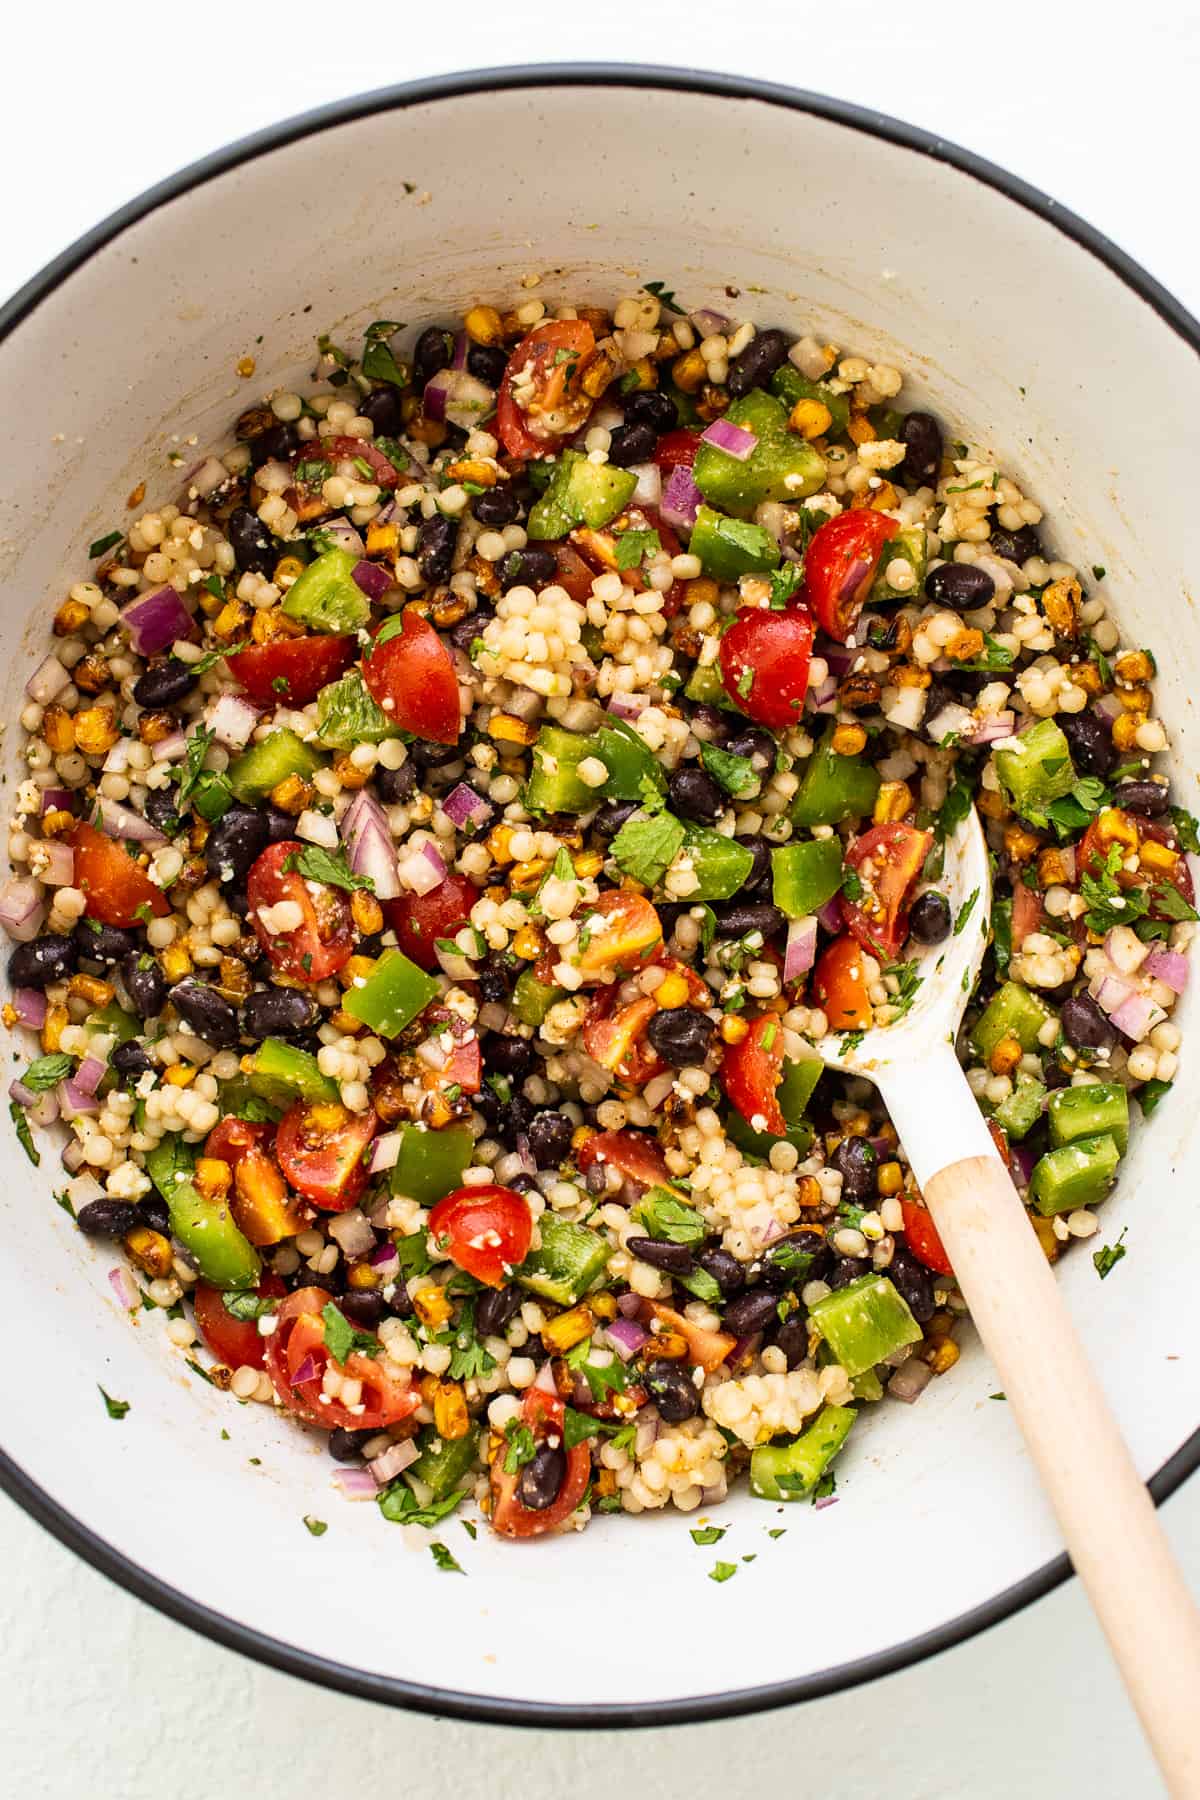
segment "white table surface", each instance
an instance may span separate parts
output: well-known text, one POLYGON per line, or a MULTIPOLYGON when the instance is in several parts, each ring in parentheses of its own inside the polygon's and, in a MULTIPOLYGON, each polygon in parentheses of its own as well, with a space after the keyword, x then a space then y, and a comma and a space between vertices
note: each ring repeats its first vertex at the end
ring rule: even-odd
MULTIPOLYGON (((1200 313, 1200 248, 1189 203, 1200 15, 1175 0, 1146 0, 1133 12, 1032 0, 980 7, 819 8, 778 0, 732 10, 666 0, 610 9, 534 0, 465 0, 457 7, 342 8, 313 3, 89 6, 9 9, 0 156, 5 175, 0 292, 9 292, 110 209, 191 160, 269 122, 354 92, 450 69, 527 61, 623 59, 710 67, 806 85, 906 118, 1005 165, 1096 223, 1200 313)), ((238 1658, 156 1615, 74 1559, 5 1499, 0 1505, 0 1792, 49 1800, 199 1800, 351 1792, 465 1800, 662 1792, 698 1799, 788 1791, 843 1800, 944 1800, 1141 1799, 1160 1790, 1076 1584, 959 1650, 862 1690, 764 1717, 677 1730, 619 1734, 517 1733, 399 1714, 313 1688, 238 1658)), ((1200 1588, 1200 1480, 1166 1506, 1165 1521, 1194 1584, 1200 1588)))

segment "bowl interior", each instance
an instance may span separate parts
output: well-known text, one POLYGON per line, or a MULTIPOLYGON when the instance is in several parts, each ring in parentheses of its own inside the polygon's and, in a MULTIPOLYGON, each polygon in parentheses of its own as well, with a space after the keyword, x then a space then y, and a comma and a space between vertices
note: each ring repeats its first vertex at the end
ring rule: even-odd
MULTIPOLYGON (((181 192, 121 232, 49 292, 0 345, 9 430, 0 485, 0 593, 6 642, 4 779, 18 778, 21 692, 63 591, 87 569, 86 545, 126 519, 126 496, 144 478, 149 502, 176 494, 172 453, 188 468, 254 398, 309 378, 318 331, 351 338, 375 317, 404 319, 412 332, 481 300, 609 300, 658 279, 686 302, 813 333, 905 371, 904 396, 989 448, 1046 510, 1053 549, 1082 567, 1105 566, 1104 592, 1132 637, 1156 650, 1179 801, 1193 806, 1200 742, 1191 695, 1200 667, 1200 627, 1188 580, 1200 563, 1200 519, 1175 463, 1200 405, 1196 352, 1095 255, 988 183, 870 131, 759 98, 585 81, 464 91, 326 126, 181 192)), ((838 1506, 776 1508, 739 1493, 719 1508, 720 1550, 695 1546, 683 1515, 596 1520, 583 1535, 512 1547, 448 1521, 439 1531, 466 1575, 440 1573, 423 1530, 391 1527, 330 1489, 331 1464, 315 1438, 207 1388, 163 1342, 161 1318, 121 1312, 105 1278, 113 1257, 89 1248, 50 1198, 59 1174, 49 1154, 34 1172, 9 1134, 0 1143, 0 1292, 15 1344, 37 1345, 36 1378, 9 1385, 2 1448, 46 1496, 156 1581, 303 1654, 399 1683, 524 1704, 657 1708, 736 1691, 825 1680, 839 1666, 894 1651, 1034 1575, 1059 1545, 989 1367, 975 1345, 914 1411, 889 1403, 872 1412, 839 1465, 838 1506), (107 1419, 96 1384, 132 1403, 122 1423, 107 1419), (717 1555, 740 1566, 723 1586, 705 1578, 717 1555), (320 1539, 305 1532, 306 1513, 329 1522, 320 1539)), ((1073 1309, 1143 1471, 1156 1470, 1200 1424, 1200 1320, 1190 1289, 1200 1218, 1185 1202, 1199 1175, 1196 1062, 1187 1059, 1151 1130, 1140 1130, 1103 1222, 1105 1242, 1127 1225, 1130 1254, 1102 1287, 1085 1251, 1061 1269, 1073 1309)))

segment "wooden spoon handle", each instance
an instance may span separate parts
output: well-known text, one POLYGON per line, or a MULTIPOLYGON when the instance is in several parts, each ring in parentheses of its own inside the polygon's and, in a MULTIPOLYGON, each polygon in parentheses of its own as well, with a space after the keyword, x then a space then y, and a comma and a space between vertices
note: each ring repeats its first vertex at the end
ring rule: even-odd
POLYGON ((1066 1304, 1006 1169, 997 1157, 975 1156, 951 1164, 926 1182, 924 1194, 957 1278, 1058 1519, 1069 1553, 1090 1598, 1172 1796, 1192 1800, 1200 1796, 1200 1619, 1151 1502, 1076 1334, 1066 1304))

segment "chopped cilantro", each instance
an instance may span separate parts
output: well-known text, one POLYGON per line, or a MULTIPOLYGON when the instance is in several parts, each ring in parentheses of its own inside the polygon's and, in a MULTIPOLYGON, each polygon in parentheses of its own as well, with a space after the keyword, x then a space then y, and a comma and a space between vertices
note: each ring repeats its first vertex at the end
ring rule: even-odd
POLYGON ((637 569, 646 559, 661 549, 661 542, 657 531, 650 528, 624 531, 615 538, 617 570, 637 569))
POLYGON ((92 542, 89 548, 89 558, 94 559, 99 558, 122 541, 123 533, 118 530, 111 532, 92 542))
POLYGON ((10 1103, 9 1111, 20 1143, 30 1161, 36 1166, 40 1164, 41 1156, 34 1143, 28 1117, 16 1100, 10 1103))
POLYGON ((30 1091, 36 1093, 44 1093, 71 1074, 74 1059, 61 1052, 54 1052, 35 1059, 19 1078, 22 1085, 30 1091))
POLYGON ((701 745, 701 761, 704 768, 726 792, 735 797, 742 797, 758 791, 761 784, 761 778, 749 757, 734 754, 713 744, 705 743, 701 745))
POLYGON ((206 652, 199 659, 185 663, 189 671, 197 677, 206 673, 223 659, 237 654, 251 647, 249 641, 242 642, 219 647, 206 652))
POLYGON ((642 1196, 633 1211, 633 1217, 645 1226, 647 1234, 656 1239, 685 1245, 702 1243, 708 1229, 700 1213, 680 1200, 666 1188, 652 1185, 642 1196))
POLYGON ((792 599, 803 580, 804 568, 803 562, 787 561, 770 574, 770 606, 772 610, 784 610, 792 599))
POLYGON ((439 1541, 432 1541, 429 1547, 432 1557, 438 1569, 443 1572, 465 1573, 456 1559, 446 1546, 439 1541))
POLYGON ((407 372, 395 359, 389 341, 402 327, 396 321, 380 320, 372 323, 366 329, 361 367, 363 375, 371 380, 388 382, 398 387, 408 386, 407 372))
POLYGON ((1136 1090, 1136 1098, 1143 1114, 1147 1118, 1151 1116, 1172 1086, 1172 1082, 1152 1078, 1136 1090))
POLYGON ((708 1578, 718 1583, 722 1583, 728 1580, 737 1573, 737 1564, 722 1561, 718 1561, 708 1573, 708 1578))
POLYGON ((324 1535, 328 1528, 327 1522, 310 1515, 305 1514, 302 1521, 310 1535, 318 1538, 324 1535))
POLYGON ((276 1311, 279 1303, 275 1298, 260 1296, 252 1290, 229 1290, 222 1293, 222 1299, 225 1309, 233 1318, 245 1322, 253 1322, 276 1311))
POLYGON ((977 886, 960 908, 954 920, 953 931, 954 936, 960 935, 968 922, 980 895, 980 890, 977 886))
POLYGON ((952 783, 935 819, 935 835, 939 841, 945 840, 967 816, 972 805, 973 793, 971 780, 961 766, 956 766, 952 783))
POLYGON ((293 851, 286 857, 282 866, 285 872, 295 870, 305 878, 349 891, 359 889, 374 890, 373 878, 357 874, 349 868, 343 853, 335 853, 314 844, 306 844, 298 851, 293 851))
POLYGON ((1116 1265, 1128 1252, 1124 1241, 1127 1228, 1123 1228, 1114 1245, 1104 1245, 1093 1254, 1093 1264, 1101 1280, 1104 1280, 1116 1265))
POLYGON ((660 303, 669 310, 677 312, 682 310, 678 304, 675 292, 667 288, 663 282, 655 280, 643 283, 644 291, 659 299, 660 303))
POLYGON ((373 1334, 363 1332, 355 1327, 331 1300, 321 1311, 324 1324, 324 1342, 335 1362, 345 1364, 350 1355, 357 1352, 378 1358, 380 1352, 379 1339, 373 1334))
POLYGON ((1081 892, 1088 909, 1084 916, 1088 928, 1102 936, 1110 929, 1123 924, 1128 925, 1143 917, 1148 910, 1149 902, 1145 891, 1135 888, 1122 890, 1116 879, 1116 872, 1122 865, 1122 851, 1119 845, 1112 845, 1105 864, 1098 874, 1084 873, 1081 884, 1081 892))
POLYGON ((508 1446, 504 1460, 504 1469, 507 1474, 516 1474, 520 1468, 532 1461, 536 1454, 536 1444, 531 1430, 517 1418, 512 1418, 504 1428, 508 1446))
POLYGON ((720 1541, 725 1534, 725 1528, 714 1526, 708 1526, 703 1528, 695 1528, 690 1531, 690 1535, 694 1543, 702 1547, 710 1546, 720 1541))
POLYGON ((568 1351, 565 1359, 567 1366, 584 1379, 595 1402, 601 1402, 608 1393, 622 1393, 627 1385, 623 1367, 614 1354, 607 1363, 592 1363, 592 1341, 590 1337, 568 1351))
POLYGON ((97 1383, 98 1390, 101 1394, 109 1419, 118 1421, 123 1420, 130 1410, 131 1403, 127 1401, 113 1398, 97 1383))
POLYGON ((425 1506, 420 1503, 411 1487, 401 1479, 397 1479, 378 1495, 378 1503, 385 1518, 391 1522, 419 1526, 430 1529, 454 1512, 467 1494, 467 1488, 460 1489, 440 1499, 432 1500, 425 1506))
POLYGON ((820 1478, 812 1492, 811 1503, 814 1504, 818 1501, 832 1496, 836 1489, 836 1472, 832 1469, 828 1469, 820 1478))
POLYGON ((187 737, 184 761, 178 777, 178 802, 181 806, 190 797, 200 778, 205 759, 216 735, 213 730, 200 725, 187 737))
POLYGON ((654 886, 662 877, 684 842, 684 826, 669 813, 664 812, 653 818, 635 815, 624 824, 611 844, 612 854, 622 873, 649 886, 654 886))

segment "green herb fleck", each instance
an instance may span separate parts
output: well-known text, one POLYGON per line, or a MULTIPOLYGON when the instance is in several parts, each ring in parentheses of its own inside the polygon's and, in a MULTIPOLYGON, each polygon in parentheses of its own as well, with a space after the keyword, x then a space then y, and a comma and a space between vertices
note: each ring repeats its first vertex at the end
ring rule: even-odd
POLYGON ((130 1411, 131 1403, 127 1401, 113 1398, 97 1383, 98 1390, 101 1394, 109 1419, 118 1421, 123 1420, 130 1411))
POLYGON ((1116 1265, 1127 1253, 1127 1248, 1124 1242, 1127 1228, 1123 1228, 1114 1245, 1104 1245, 1093 1254, 1093 1264, 1101 1280, 1105 1279, 1116 1265))
POLYGON ((90 559, 99 558, 122 541, 123 533, 119 531, 113 531, 91 543, 88 554, 90 559))
POLYGON ((438 1569, 443 1572, 465 1573, 453 1555, 442 1542, 434 1540, 429 1546, 432 1557, 438 1569))
POLYGON ((733 1563, 718 1561, 708 1573, 708 1578, 718 1583, 722 1583, 728 1580, 737 1573, 737 1565, 733 1563))
POLYGON ((310 1515, 305 1514, 302 1521, 310 1535, 318 1538, 324 1535, 328 1528, 327 1522, 310 1515))
POLYGON ((343 853, 330 851, 314 844, 306 844, 301 850, 290 853, 285 859, 282 866, 285 872, 295 870, 305 878, 349 891, 364 889, 373 892, 374 883, 371 877, 357 874, 349 868, 343 853))
POLYGON ((980 890, 977 886, 960 908, 955 918, 953 929, 953 936, 959 936, 967 924, 980 895, 980 890))
POLYGON ((702 1547, 710 1546, 720 1541, 725 1534, 726 1527, 708 1526, 703 1528, 695 1528, 690 1531, 690 1536, 695 1544, 702 1547))
POLYGON ((54 1087, 71 1073, 74 1059, 61 1052, 56 1052, 38 1058, 28 1067, 19 1079, 24 1087, 35 1093, 43 1093, 54 1087))
POLYGON ((9 1111, 18 1139, 28 1158, 36 1166, 40 1165, 41 1156, 34 1143, 28 1117, 17 1101, 11 1101, 9 1111))

